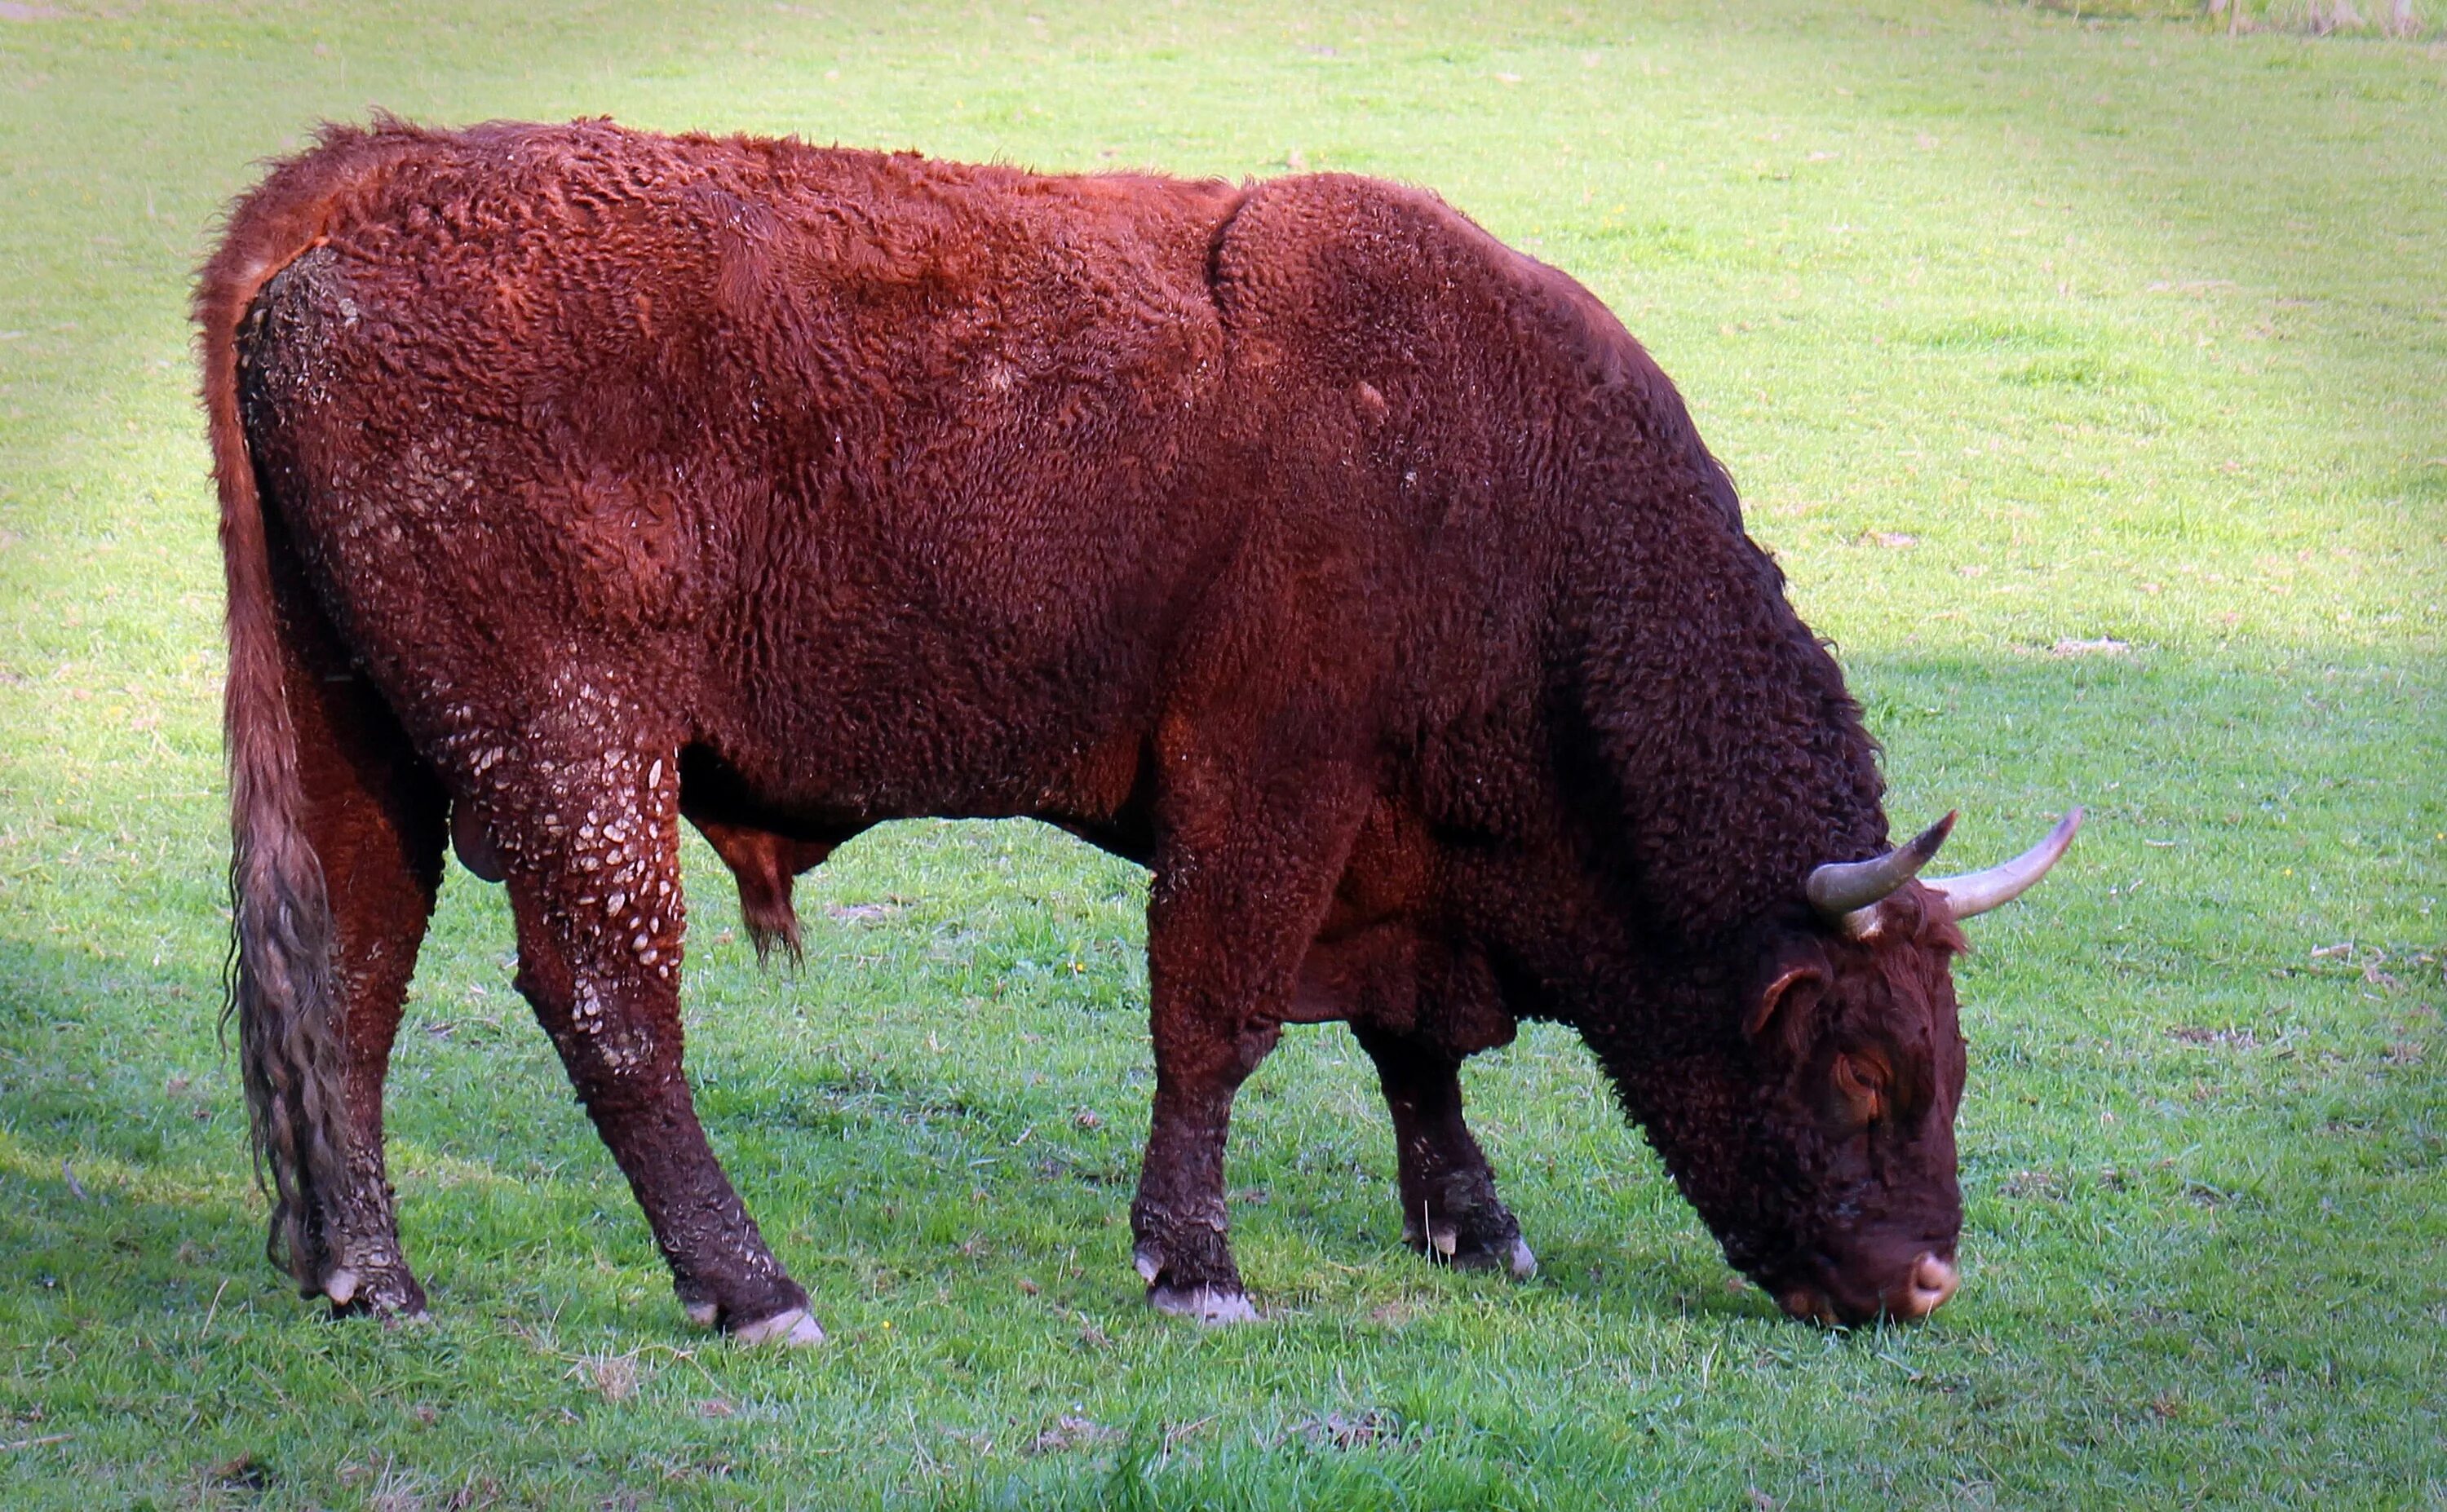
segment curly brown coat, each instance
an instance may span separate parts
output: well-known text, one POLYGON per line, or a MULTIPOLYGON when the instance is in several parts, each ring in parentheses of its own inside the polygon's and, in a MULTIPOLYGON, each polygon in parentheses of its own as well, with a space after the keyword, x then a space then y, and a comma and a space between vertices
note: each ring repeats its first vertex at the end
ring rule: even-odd
POLYGON ((382 1170, 381 1078, 446 843, 511 891, 524 991, 641 1202, 693 1315, 752 1332, 805 1307, 704 1143, 680 1067, 678 821, 694 821, 736 872, 758 943, 797 947, 789 879, 866 825, 909 815, 1037 816, 1148 865, 1155 1114, 1132 1226, 1155 1301, 1216 1319, 1248 1312, 1225 1239, 1223 1148, 1234 1091, 1287 1022, 1349 1021, 1375 1060, 1398 1133, 1406 1236, 1433 1257, 1527 1268, 1529 1255, 1461 1117, 1457 1065, 1538 1016, 1577 1026, 1736 1265, 1867 1316, 1916 1255, 1951 1253, 1960 1219, 1950 1127, 1963 1068, 1946 962, 1960 936, 1917 887, 1889 899, 1895 926, 1847 937, 1803 901, 1810 869, 1887 848, 1876 756, 1832 659, 1795 615, 1670 382, 1603 307, 1566 276, 1505 248, 1431 195, 1357 178, 1314 175, 1244 187, 1139 176, 1054 177, 754 139, 663 138, 596 123, 332 129, 237 203, 196 298, 228 571, 237 1014, 257 1149, 274 1181, 273 1250, 306 1288, 346 1308, 419 1308, 382 1170))

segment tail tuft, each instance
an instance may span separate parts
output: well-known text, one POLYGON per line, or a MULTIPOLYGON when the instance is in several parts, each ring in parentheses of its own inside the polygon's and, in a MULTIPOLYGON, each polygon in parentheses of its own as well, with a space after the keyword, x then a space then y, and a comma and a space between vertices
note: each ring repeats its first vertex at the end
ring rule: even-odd
MULTIPOLYGON (((320 1217, 344 1181, 342 1049, 331 966, 332 926, 320 865, 294 825, 283 822, 276 786, 241 776, 233 736, 232 942, 224 1023, 235 1017, 256 1174, 274 1194, 265 1249, 272 1263, 289 1272, 308 1295, 321 1292, 330 1259, 320 1217)), ((294 767, 286 785, 296 794, 294 767)))

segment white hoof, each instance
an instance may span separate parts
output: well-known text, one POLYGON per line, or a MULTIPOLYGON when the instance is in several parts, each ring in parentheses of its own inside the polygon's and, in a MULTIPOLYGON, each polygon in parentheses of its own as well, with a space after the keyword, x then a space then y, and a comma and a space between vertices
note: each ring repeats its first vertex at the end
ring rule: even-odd
POLYGON ((684 1303, 684 1313, 691 1322, 701 1327, 711 1327, 716 1323, 719 1312, 717 1304, 710 1301, 684 1303))
POLYGON ((810 1347, 824 1343, 826 1334, 806 1309, 793 1308, 758 1322, 743 1326, 733 1331, 731 1337, 741 1345, 757 1346, 775 1344, 795 1348, 810 1347))
POLYGON ((1523 1238, 1516 1237, 1512 1243, 1508 1258, 1510 1273, 1516 1279, 1527 1280, 1536 1276, 1538 1265, 1535 1256, 1523 1238))
POLYGON ((1258 1321, 1259 1314, 1242 1292, 1224 1293, 1205 1287, 1184 1291, 1168 1287, 1152 1287, 1148 1294, 1148 1301, 1158 1311, 1168 1314, 1190 1317, 1209 1326, 1258 1321))
POLYGON ((359 1277, 353 1270, 344 1267, 331 1272, 324 1284, 323 1293, 334 1306, 346 1307, 354 1297, 359 1285, 359 1277))

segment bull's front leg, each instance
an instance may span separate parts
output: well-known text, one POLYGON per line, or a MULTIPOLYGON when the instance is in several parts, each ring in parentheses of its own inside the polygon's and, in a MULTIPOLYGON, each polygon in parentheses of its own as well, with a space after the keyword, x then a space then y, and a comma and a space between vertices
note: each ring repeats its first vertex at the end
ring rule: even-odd
POLYGON ((1505 1268, 1521 1279, 1535 1275, 1536 1261, 1514 1218, 1496 1195, 1492 1171, 1464 1120, 1457 1059, 1415 1039, 1356 1025, 1354 1032, 1375 1064, 1395 1133, 1405 1244, 1432 1259, 1465 1269, 1505 1268))
POLYGON ((1158 1073, 1151 1129, 1131 1215, 1136 1269, 1148 1285, 1148 1301, 1159 1310, 1219 1324, 1256 1318, 1230 1250, 1224 1164, 1231 1106, 1238 1087, 1274 1043, 1280 1031, 1274 1025, 1224 1028, 1219 1032, 1177 1013, 1168 1029, 1159 1028, 1155 1036, 1158 1073))
POLYGON ((1276 1042, 1298 967, 1322 918, 1356 827, 1364 794, 1352 774, 1338 769, 1269 784, 1209 767, 1212 784, 1186 784, 1191 799, 1170 812, 1154 865, 1148 911, 1150 1021, 1157 1073, 1151 1129, 1132 1215, 1135 1263, 1156 1309, 1216 1324, 1256 1318, 1229 1248, 1224 1157, 1236 1090, 1276 1042))
POLYGON ((559 1051, 579 1096, 642 1206, 688 1315, 749 1342, 817 1343, 825 1335, 807 1311, 806 1295, 775 1259, 720 1166, 697 1120, 683 1068, 678 991, 683 917, 678 857, 676 754, 650 749, 609 751, 558 762, 547 784, 520 784, 514 772, 499 772, 485 818, 507 870, 521 954, 517 982, 559 1051))

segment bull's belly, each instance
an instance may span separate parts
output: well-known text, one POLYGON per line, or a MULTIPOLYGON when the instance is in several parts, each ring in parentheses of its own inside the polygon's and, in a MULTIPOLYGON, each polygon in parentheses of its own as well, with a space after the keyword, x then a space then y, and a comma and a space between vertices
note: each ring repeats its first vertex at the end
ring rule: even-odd
POLYGON ((682 802, 690 813, 795 836, 839 835, 894 820, 1033 818, 1058 824, 1128 856, 1143 853, 1146 756, 1151 722, 1085 695, 1068 701, 1016 696, 991 708, 948 704, 914 690, 876 690, 868 696, 810 695, 772 686, 754 690, 761 718, 707 721, 681 755, 682 802))

